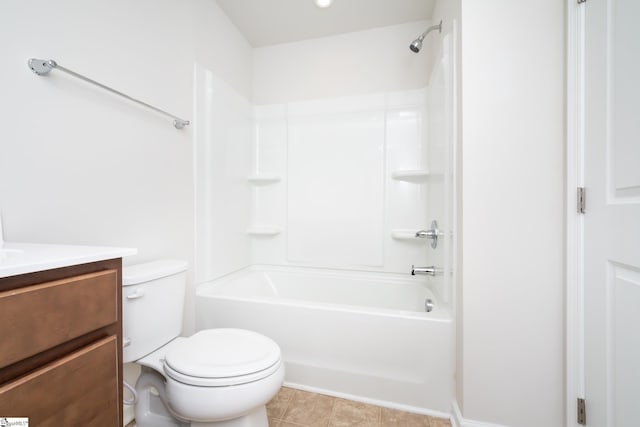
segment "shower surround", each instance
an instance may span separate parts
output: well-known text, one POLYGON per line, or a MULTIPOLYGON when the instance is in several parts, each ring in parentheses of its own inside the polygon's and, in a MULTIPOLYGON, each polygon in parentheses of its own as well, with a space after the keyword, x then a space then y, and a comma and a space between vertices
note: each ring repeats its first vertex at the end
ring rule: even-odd
POLYGON ((251 172, 252 202, 252 222, 249 232, 252 238, 252 264, 299 265, 329 268, 407 273, 411 265, 424 263, 429 248, 425 241, 413 238, 413 234, 427 225, 427 195, 429 172, 427 168, 427 89, 308 101, 255 107, 254 161, 251 172))
MULTIPOLYGON (((196 222, 195 307, 196 328, 237 327, 256 330, 276 340, 282 348, 287 370, 285 381, 291 386, 421 413, 446 416, 454 391, 454 322, 451 257, 451 211, 447 197, 451 171, 448 152, 450 93, 448 58, 444 53, 434 64, 430 85, 423 88, 323 98, 254 106, 202 66, 196 66, 196 222), (416 238, 415 231, 427 229, 434 218, 444 232, 434 250, 429 240, 416 238), (443 274, 435 277, 410 276, 411 266, 436 265, 443 274), (425 300, 431 300, 436 308, 426 313, 425 300)), ((408 56, 417 57, 404 46, 408 56)))

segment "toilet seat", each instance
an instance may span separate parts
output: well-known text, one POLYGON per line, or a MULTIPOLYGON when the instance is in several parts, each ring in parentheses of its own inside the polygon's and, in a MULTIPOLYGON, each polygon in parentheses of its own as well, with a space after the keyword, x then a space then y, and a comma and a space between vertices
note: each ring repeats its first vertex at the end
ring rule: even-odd
POLYGON ((166 375, 181 383, 195 386, 214 387, 244 384, 265 378, 277 371, 281 364, 281 358, 280 349, 274 341, 260 334, 251 331, 238 329, 212 329, 198 332, 190 337, 183 340, 168 351, 164 359, 163 369, 166 375))

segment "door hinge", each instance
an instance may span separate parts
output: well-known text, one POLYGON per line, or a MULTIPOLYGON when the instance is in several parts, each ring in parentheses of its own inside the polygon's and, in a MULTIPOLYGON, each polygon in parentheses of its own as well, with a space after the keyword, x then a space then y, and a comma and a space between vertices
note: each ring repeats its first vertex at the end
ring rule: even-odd
POLYGON ((577 401, 577 423, 581 425, 586 425, 586 414, 585 399, 583 398, 578 398, 577 401))
POLYGON ((577 190, 577 212, 583 215, 586 211, 586 191, 584 187, 578 187, 577 190))

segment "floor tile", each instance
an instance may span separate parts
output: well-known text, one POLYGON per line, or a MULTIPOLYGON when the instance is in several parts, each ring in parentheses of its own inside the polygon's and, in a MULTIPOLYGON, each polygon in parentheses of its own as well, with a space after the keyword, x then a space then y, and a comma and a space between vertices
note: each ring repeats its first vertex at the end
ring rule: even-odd
POLYGON ((280 427, 286 427, 285 421, 309 427, 327 427, 332 413, 335 399, 328 396, 297 390, 296 390, 289 403, 281 422, 280 427))
POLYGON ((415 414, 387 408, 381 408, 381 427, 393 427, 397 426, 406 427, 433 427, 430 423, 430 416, 415 414))
POLYGON ((451 427, 451 425, 450 420, 441 418, 434 418, 432 417, 430 421, 430 427, 451 427))
POLYGON ((306 427, 305 425, 297 424, 292 423, 284 421, 281 421, 278 427, 306 427))
POLYGON ((375 427, 379 426, 380 420, 380 407, 343 399, 336 399, 331 419, 329 425, 331 427, 375 427))
POLYGON ((295 393, 295 390, 287 387, 282 387, 275 397, 266 405, 268 417, 272 418, 281 419, 283 416, 289 404, 295 393))
POLYGON ((451 427, 449 419, 431 417, 388 408, 384 408, 359 402, 283 387, 267 406, 269 421, 269 427, 451 427))

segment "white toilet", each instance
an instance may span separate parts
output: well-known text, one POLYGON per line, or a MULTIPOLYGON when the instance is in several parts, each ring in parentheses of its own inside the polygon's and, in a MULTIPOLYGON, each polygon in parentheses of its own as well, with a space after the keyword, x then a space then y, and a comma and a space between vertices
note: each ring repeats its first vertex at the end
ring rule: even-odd
POLYGON ((138 399, 135 409, 137 427, 206 427, 269 427, 265 404, 274 397, 284 380, 284 367, 278 345, 270 339, 252 331, 237 329, 212 329, 200 331, 188 338, 179 337, 182 325, 187 263, 183 261, 163 260, 123 268, 123 363, 136 362, 142 366, 142 373, 136 384, 138 399))

